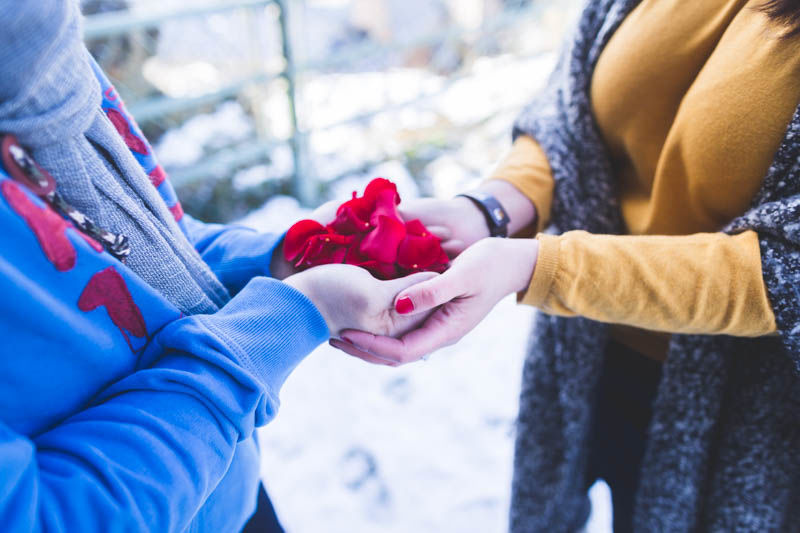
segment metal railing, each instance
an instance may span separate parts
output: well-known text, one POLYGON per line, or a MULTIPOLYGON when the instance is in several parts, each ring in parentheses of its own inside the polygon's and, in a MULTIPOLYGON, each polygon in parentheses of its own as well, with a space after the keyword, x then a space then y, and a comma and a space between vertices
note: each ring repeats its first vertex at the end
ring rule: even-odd
MULTIPOLYGON (((169 21, 206 16, 241 9, 255 9, 275 5, 279 11, 279 23, 284 69, 276 72, 264 71, 257 72, 210 92, 197 96, 181 98, 161 96, 130 102, 129 110, 139 122, 143 124, 172 114, 188 112, 239 95, 250 86, 267 83, 278 78, 285 79, 291 125, 290 142, 293 150, 295 166, 293 189, 296 196, 306 205, 312 205, 317 199, 310 182, 314 179, 304 168, 303 144, 297 128, 295 66, 289 33, 287 0, 233 0, 175 9, 141 13, 123 11, 104 13, 88 16, 84 28, 84 37, 88 41, 118 36, 134 31, 155 28, 169 21)), ((199 179, 215 172, 222 172, 249 162, 263 159, 275 145, 271 140, 262 139, 242 144, 224 153, 217 154, 199 165, 172 172, 172 180, 179 185, 199 179)))
MULTIPOLYGON (((262 10, 274 5, 280 39, 280 68, 269 70, 263 65, 238 79, 198 95, 182 97, 157 96, 129 99, 129 109, 141 124, 160 121, 172 126, 167 118, 191 113, 227 99, 241 95, 251 87, 266 85, 282 78, 289 120, 288 142, 292 150, 294 167, 291 190, 304 205, 314 205, 318 200, 319 188, 309 156, 308 139, 311 132, 303 128, 298 112, 298 76, 314 72, 326 72, 361 58, 439 44, 460 39, 469 33, 496 33, 540 15, 542 2, 520 2, 519 7, 505 10, 487 20, 478 29, 448 28, 411 40, 393 42, 378 46, 373 42, 351 45, 331 56, 298 65, 295 57, 289 22, 289 0, 227 0, 177 9, 142 12, 121 11, 88 16, 85 25, 86 41, 112 38, 161 27, 165 22, 212 16, 237 10, 262 10)), ((266 137, 263 131, 257 137, 204 158, 201 164, 171 171, 173 180, 178 186, 200 180, 208 176, 221 175, 234 169, 265 160, 278 141, 266 137)), ((402 109, 438 95, 469 74, 461 73, 452 76, 436 91, 420 94, 412 98, 319 126, 317 130, 361 122, 389 109, 402 109)), ((125 95, 124 85, 121 92, 125 95)))
POLYGON ((234 1, 215 2, 197 6, 194 5, 177 9, 138 13, 129 11, 123 11, 100 13, 89 17, 84 28, 84 35, 86 39, 94 39, 113 36, 139 29, 152 28, 171 20, 208 15, 228 11, 233 9, 263 7, 278 0, 232 0, 234 1))

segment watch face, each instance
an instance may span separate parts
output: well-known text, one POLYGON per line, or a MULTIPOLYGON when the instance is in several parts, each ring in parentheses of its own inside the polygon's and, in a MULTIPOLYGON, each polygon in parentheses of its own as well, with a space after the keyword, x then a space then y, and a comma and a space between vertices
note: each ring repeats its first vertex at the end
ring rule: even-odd
POLYGON ((505 221, 505 218, 503 210, 499 207, 498 207, 493 210, 494 217, 497 221, 501 223, 505 221))

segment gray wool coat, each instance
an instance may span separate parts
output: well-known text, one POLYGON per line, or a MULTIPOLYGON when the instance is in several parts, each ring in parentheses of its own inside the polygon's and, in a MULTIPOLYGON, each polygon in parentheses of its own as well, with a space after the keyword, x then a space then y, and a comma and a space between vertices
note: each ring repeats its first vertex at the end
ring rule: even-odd
MULTIPOLYGON (((765 282, 781 335, 751 339, 722 336, 673 336, 657 394, 636 502, 634 528, 641 532, 736 531, 800 531, 800 112, 799 108, 750 208, 722 230, 730 234, 752 229, 759 233, 765 282)), ((580 528, 589 510, 584 487, 592 400, 600 372, 608 326, 582 318, 562 318, 539 314, 524 368, 514 466, 510 527, 513 533, 574 531, 580 528)), ((589 89, 594 67, 607 41, 640 0, 591 0, 583 11, 574 37, 566 46, 545 91, 517 118, 514 135, 527 134, 538 140, 547 155, 555 178, 552 229, 555 233, 577 230, 606 234, 621 234, 623 227, 611 165, 591 112, 589 89)))

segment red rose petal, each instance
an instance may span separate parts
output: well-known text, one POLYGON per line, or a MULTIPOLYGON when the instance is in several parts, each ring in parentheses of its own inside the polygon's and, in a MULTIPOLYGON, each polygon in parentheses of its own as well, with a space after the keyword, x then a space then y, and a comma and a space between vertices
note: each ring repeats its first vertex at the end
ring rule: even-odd
POLYGON ((350 201, 341 205, 337 212, 336 219, 327 227, 337 233, 350 235, 352 234, 368 232, 372 228, 368 221, 368 216, 361 218, 350 201))
POLYGON ((374 207, 374 201, 362 197, 358 197, 354 191, 352 199, 345 202, 341 205, 337 211, 337 215, 345 209, 350 209, 355 217, 364 221, 368 221, 371 213, 374 207))
POLYGON ((420 236, 424 236, 428 232, 427 228, 423 225, 421 221, 417 219, 415 219, 406 223, 406 227, 407 233, 414 235, 420 236))
POLYGON ((370 259, 360 251, 360 246, 364 236, 353 236, 354 240, 348 248, 344 263, 358 266, 362 263, 369 261, 370 259))
POLYGON ((294 266, 305 268, 309 267, 335 263, 342 263, 346 255, 348 245, 352 242, 353 238, 349 236, 343 236, 331 234, 314 235, 308 239, 304 254, 297 262, 294 266))
POLYGON ((420 269, 424 269, 440 261, 442 250, 438 238, 432 236, 424 237, 409 235, 399 246, 396 260, 399 266, 405 268, 420 269))
POLYGON ((384 263, 377 261, 368 261, 364 263, 356 265, 367 270, 375 277, 379 279, 386 280, 394 279, 399 276, 395 264, 391 263, 384 263))
POLYGON ((428 271, 440 273, 441 273, 445 272, 448 268, 449 264, 449 262, 444 262, 446 263, 438 263, 430 266, 425 270, 428 271))
POLYGON ((331 253, 330 258, 331 259, 330 264, 339 264, 343 263, 347 252, 347 248, 343 247, 338 247, 331 253))
POLYGON ((312 220, 301 220, 292 226, 288 231, 284 240, 284 256, 287 261, 292 261, 306 250, 307 241, 311 236, 328 233, 327 229, 317 222, 312 220))
POLYGON ((399 276, 395 264, 389 263, 381 263, 377 262, 368 269, 374 276, 380 279, 387 280, 394 279, 399 276))
POLYGON ((373 203, 380 192, 388 190, 393 191, 396 197, 396 203, 400 204, 400 199, 397 193, 396 185, 392 182, 384 178, 376 178, 371 180, 365 189, 363 197, 367 202, 373 203))
POLYGON ((379 216, 376 221, 376 227, 369 233, 364 238, 360 246, 360 251, 371 259, 385 263, 394 263, 397 257, 398 247, 406 236, 406 232, 405 225, 398 220, 385 216, 379 216))
POLYGON ((398 277, 398 272, 395 263, 384 263, 371 259, 360 251, 361 243, 365 237, 361 236, 355 238, 349 247, 343 262, 346 264, 360 267, 366 269, 376 278, 386 280, 398 277))
POLYGON ((320 242, 313 236, 306 240, 302 249, 302 253, 294 264, 295 267, 302 269, 313 266, 313 259, 320 251, 322 246, 320 242))
POLYGON ((429 232, 425 226, 420 221, 415 219, 406 223, 407 237, 400 245, 398 249, 397 263, 400 267, 414 271, 425 270, 438 265, 447 265, 449 259, 442 249, 439 238, 429 232))
POLYGON ((376 196, 375 201, 375 207, 370 218, 370 222, 374 225, 377 225, 377 220, 382 216, 388 217, 403 223, 402 219, 397 209, 398 202, 395 200, 398 198, 396 190, 381 190, 376 196))
POLYGON ((301 221, 290 228, 284 246, 284 255, 301 270, 328 263, 343 263, 364 268, 379 279, 392 279, 412 273, 424 271, 442 272, 448 267, 449 259, 442 249, 438 238, 431 234, 418 219, 405 223, 397 209, 400 199, 395 184, 383 178, 377 178, 368 184, 362 197, 353 192, 353 198, 340 205, 335 219, 326 228, 312 220, 301 221))

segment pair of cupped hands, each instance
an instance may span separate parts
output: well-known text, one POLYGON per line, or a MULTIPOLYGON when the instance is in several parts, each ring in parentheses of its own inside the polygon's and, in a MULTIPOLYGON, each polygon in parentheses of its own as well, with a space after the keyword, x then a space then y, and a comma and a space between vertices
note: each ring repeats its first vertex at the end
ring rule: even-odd
MULTIPOLYGON (((388 281, 378 280, 363 268, 341 264, 319 266, 294 274, 288 264, 273 264, 273 272, 287 283, 306 295, 316 306, 326 321, 331 334, 330 345, 370 363, 397 366, 417 361, 440 348, 453 344, 478 325, 497 303, 507 295, 527 288, 537 259, 538 247, 535 240, 490 238, 488 225, 482 212, 467 198, 457 197, 449 200, 419 199, 401 203, 400 212, 404 220, 418 219, 441 240, 442 248, 452 260, 450 268, 442 274, 423 272, 388 281)), ((332 202, 319 207, 310 217, 324 225, 334 220, 337 203, 332 202)))

